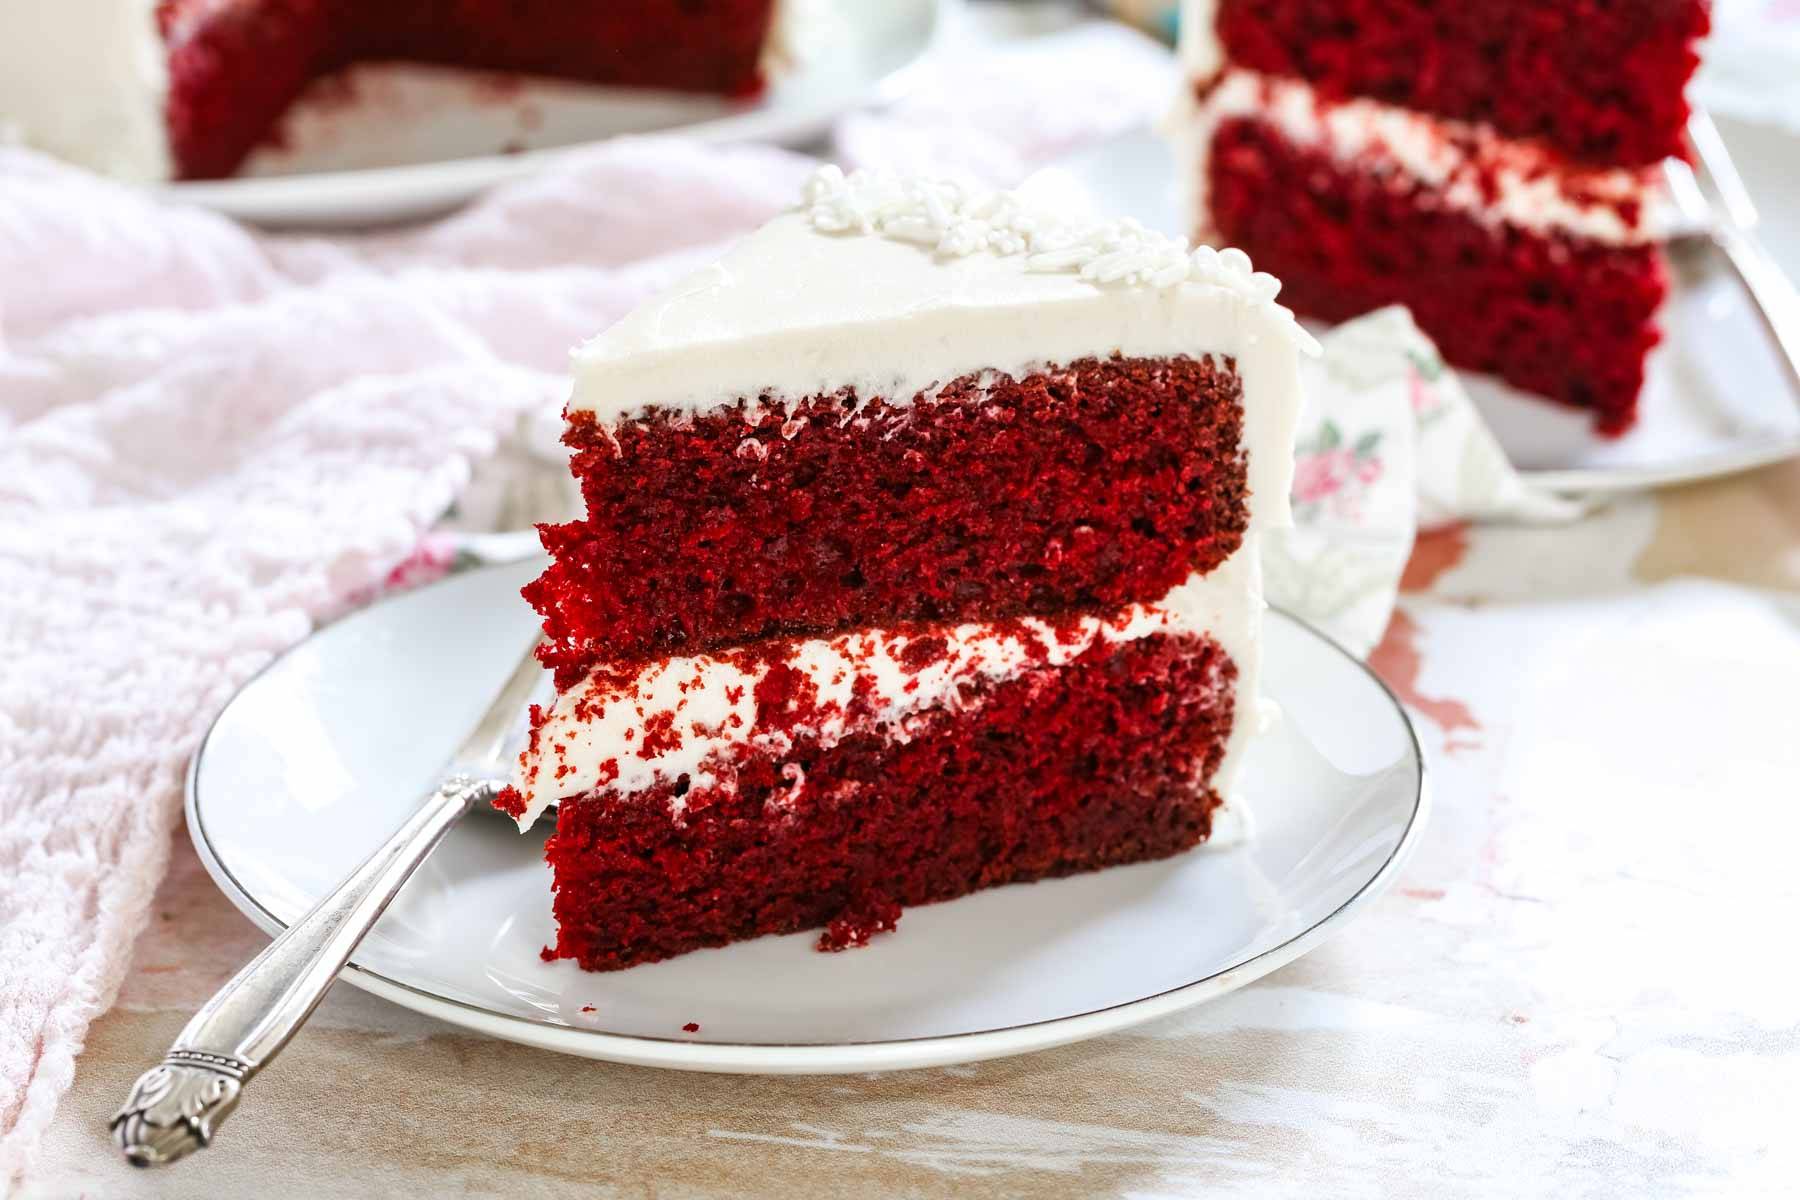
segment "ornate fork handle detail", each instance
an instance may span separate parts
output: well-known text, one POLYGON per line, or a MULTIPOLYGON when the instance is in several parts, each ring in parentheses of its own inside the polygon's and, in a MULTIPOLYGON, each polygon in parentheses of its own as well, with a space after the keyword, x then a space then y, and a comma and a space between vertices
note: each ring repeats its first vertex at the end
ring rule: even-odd
POLYGON ((498 785, 457 775, 444 781, 394 835, 333 892, 278 937, 207 1002, 180 1033, 163 1061, 138 1078, 127 1100, 110 1123, 115 1142, 134 1166, 168 1163, 209 1144, 219 1124, 237 1107, 243 1085, 274 1057, 309 1016, 344 967, 353 950, 412 873, 463 814, 491 799, 498 785))

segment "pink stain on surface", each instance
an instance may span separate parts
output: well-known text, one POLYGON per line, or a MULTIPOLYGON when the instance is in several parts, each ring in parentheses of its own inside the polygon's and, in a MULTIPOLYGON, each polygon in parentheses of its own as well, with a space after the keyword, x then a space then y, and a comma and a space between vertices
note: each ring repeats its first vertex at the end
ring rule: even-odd
POLYGON ((1416 711, 1438 726, 1445 736, 1445 750, 1452 751, 1470 748, 1479 742, 1455 739, 1458 733, 1478 734, 1483 727, 1465 704, 1453 698, 1427 696, 1418 689, 1423 665, 1419 626, 1402 610, 1396 610, 1383 639, 1370 656, 1370 665, 1408 707, 1416 711))
POLYGON ((1446 573, 1462 562, 1468 550, 1468 529, 1465 522, 1419 534, 1402 576, 1399 589, 1407 594, 1427 591, 1446 573))

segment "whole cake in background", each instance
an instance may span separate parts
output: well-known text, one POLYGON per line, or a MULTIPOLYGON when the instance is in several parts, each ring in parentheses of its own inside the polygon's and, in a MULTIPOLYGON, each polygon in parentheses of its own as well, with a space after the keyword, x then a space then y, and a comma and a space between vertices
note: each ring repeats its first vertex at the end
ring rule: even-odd
POLYGON ((764 51, 790 17, 779 0, 129 0, 14 0, 0 12, 0 129, 70 161, 135 182, 229 177, 272 133, 287 110, 313 81, 358 61, 402 60, 604 83, 745 96, 761 88, 764 51))
POLYGON ((1661 252, 1675 217, 1658 164, 1684 151, 1685 91, 1710 17, 1704 0, 1189 0, 1182 19, 1182 55, 1191 101, 1175 120, 1184 183, 1194 190, 1193 218, 1200 237, 1242 247, 1284 280, 1288 302, 1304 314, 1336 322, 1392 302, 1405 304, 1454 365, 1498 375, 1515 387, 1592 411, 1598 430, 1613 435, 1631 427, 1668 280, 1661 252))
POLYGON ((1311 341, 1242 253, 1198 250, 1128 223, 1061 222, 1006 193, 975 194, 943 181, 825 170, 812 180, 799 207, 576 351, 567 437, 587 516, 542 532, 554 563, 524 594, 542 615, 558 699, 533 714, 533 739, 500 806, 527 826, 551 805, 557 944, 545 954, 607 970, 758 935, 825 927, 824 948, 862 942, 911 906, 988 887, 1175 854, 1206 839, 1260 718, 1256 691, 1262 600, 1255 531, 1286 520, 1299 346, 1311 341))

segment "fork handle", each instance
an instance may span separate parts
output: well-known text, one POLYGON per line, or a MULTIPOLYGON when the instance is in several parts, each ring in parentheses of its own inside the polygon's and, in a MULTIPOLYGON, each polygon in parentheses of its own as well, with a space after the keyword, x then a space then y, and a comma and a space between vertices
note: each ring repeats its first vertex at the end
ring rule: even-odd
POLYGON ((1766 249, 1749 233, 1730 225, 1723 225, 1713 231, 1713 238, 1750 294, 1761 317, 1784 359, 1795 390, 1796 400, 1800 403, 1800 293, 1766 249))
POLYGON ((127 1100, 109 1123, 115 1142, 132 1165, 148 1166, 171 1162, 209 1144, 217 1127, 236 1108, 243 1084, 274 1057, 313 1012, 369 929, 376 923, 402 885, 449 831, 475 804, 491 800, 496 785, 459 776, 445 780, 395 834, 334 890, 279 936, 206 1002, 180 1033, 161 1063, 139 1076, 127 1100))

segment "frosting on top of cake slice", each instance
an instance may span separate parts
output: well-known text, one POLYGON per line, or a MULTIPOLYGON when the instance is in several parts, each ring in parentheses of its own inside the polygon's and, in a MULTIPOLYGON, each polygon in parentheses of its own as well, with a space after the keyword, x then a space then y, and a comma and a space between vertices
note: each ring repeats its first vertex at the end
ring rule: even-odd
POLYGON ((1242 252, 1196 248, 1128 221, 1070 222, 1009 192, 982 192, 951 181, 823 167, 808 182, 801 203, 656 300, 644 305, 574 352, 576 385, 570 408, 610 423, 662 409, 700 413, 744 400, 793 400, 848 388, 903 404, 935 385, 982 369, 1013 373, 1090 356, 1257 355, 1292 361, 1295 346, 1311 349, 1314 341, 1275 300, 1279 282, 1255 271, 1242 252))
MULTIPOLYGON (((1009 681, 1037 667, 1063 668, 1096 645, 1161 636, 1205 636, 1222 649, 1238 673, 1232 688, 1238 714, 1212 782, 1229 797, 1244 750, 1266 720, 1256 703, 1259 675, 1258 634, 1263 607, 1260 564, 1254 554, 1239 553, 1210 574, 1190 577, 1154 604, 1131 604, 1110 613, 888 629, 868 628, 833 636, 778 643, 772 658, 767 646, 666 659, 621 671, 598 669, 556 697, 512 775, 519 802, 508 812, 525 829, 550 805, 597 789, 625 796, 679 780, 696 789, 712 788, 735 770, 735 756, 746 749, 781 755, 804 737, 827 747, 858 732, 880 730, 890 741, 909 741, 908 719, 932 709, 971 707, 969 692, 980 684, 1009 681), (773 671, 792 679, 770 693, 762 687, 773 671), (777 701, 790 693, 808 697, 790 713, 777 701)), ((676 796, 671 811, 678 816, 685 804, 676 796)))

